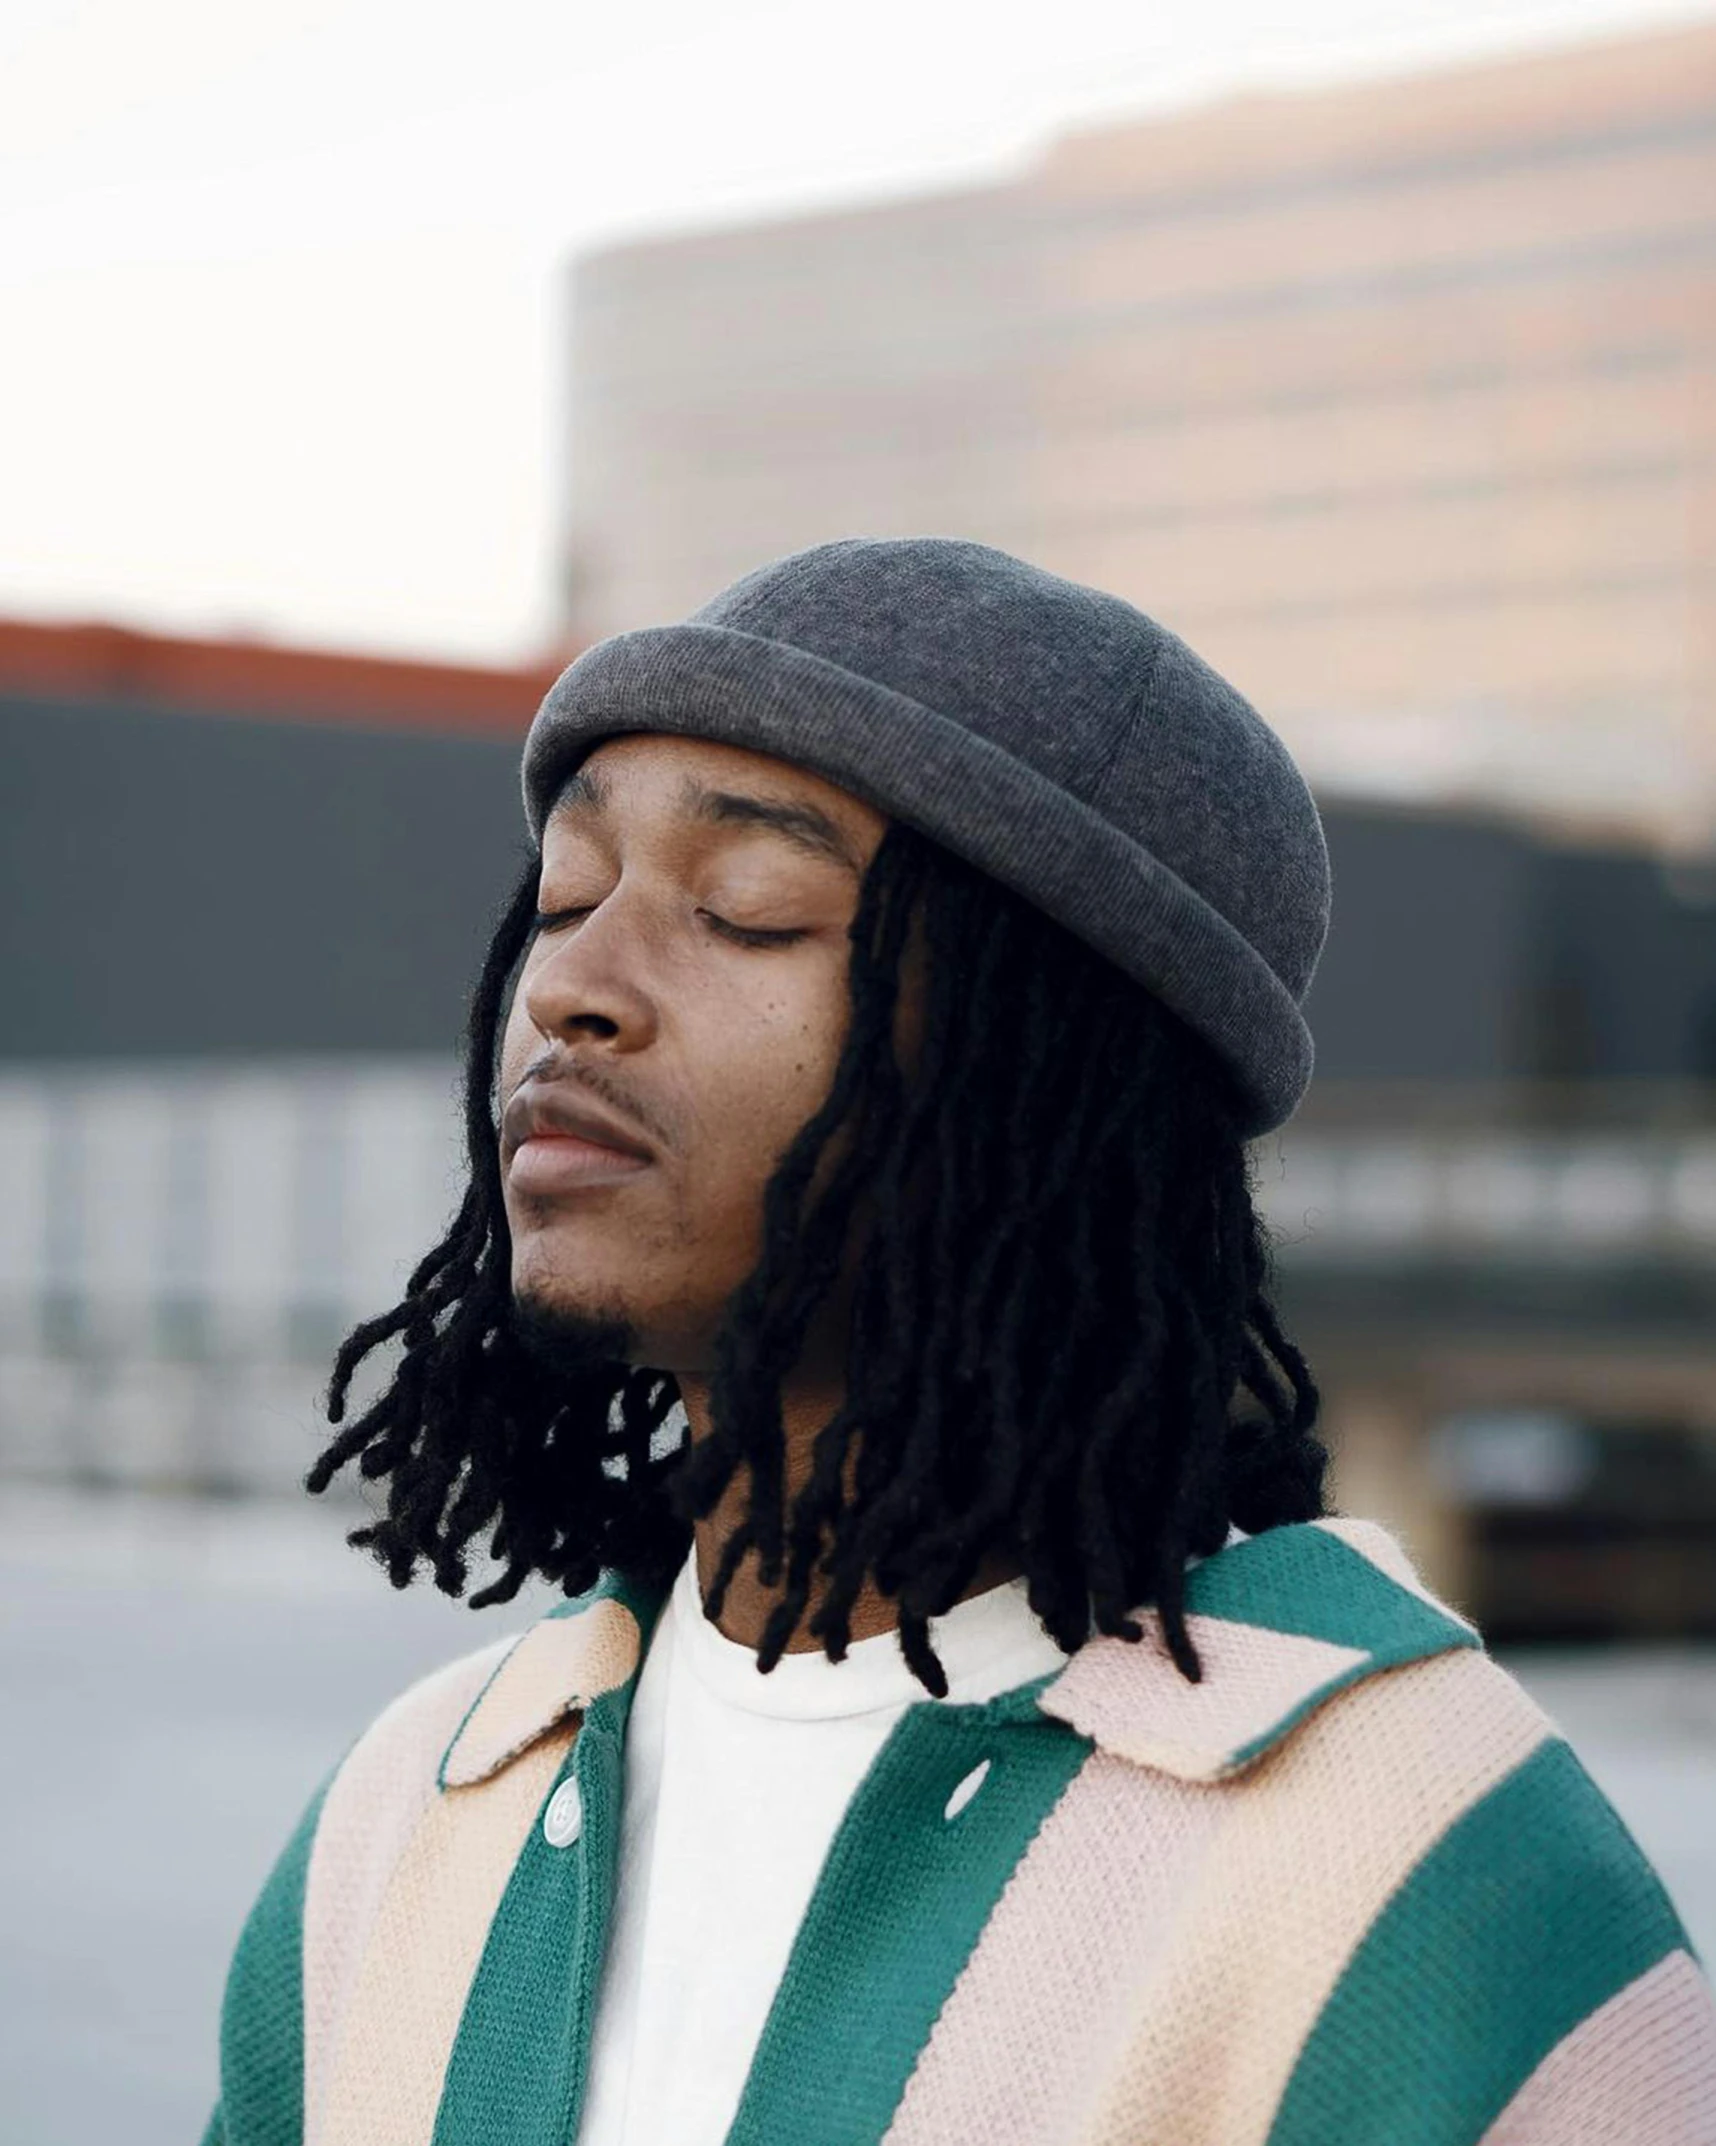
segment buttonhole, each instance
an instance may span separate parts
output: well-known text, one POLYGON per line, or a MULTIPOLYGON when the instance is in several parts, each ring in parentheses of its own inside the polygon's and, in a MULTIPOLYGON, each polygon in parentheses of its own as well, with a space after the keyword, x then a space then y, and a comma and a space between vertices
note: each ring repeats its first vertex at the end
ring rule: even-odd
POLYGON ((980 1790, 990 1769, 991 1761, 986 1758, 960 1781, 951 1794, 945 1807, 944 1818, 950 1822, 962 1812, 980 1790))

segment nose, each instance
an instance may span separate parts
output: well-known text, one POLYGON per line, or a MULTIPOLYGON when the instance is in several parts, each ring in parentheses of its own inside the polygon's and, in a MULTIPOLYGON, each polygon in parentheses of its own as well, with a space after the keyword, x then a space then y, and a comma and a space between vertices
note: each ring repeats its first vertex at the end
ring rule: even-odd
POLYGON ((657 1033, 656 1003, 645 982, 638 915, 618 889, 581 921, 549 935, 521 987, 526 1011, 534 1027, 548 1040, 594 1039, 626 1052, 644 1048, 657 1033))

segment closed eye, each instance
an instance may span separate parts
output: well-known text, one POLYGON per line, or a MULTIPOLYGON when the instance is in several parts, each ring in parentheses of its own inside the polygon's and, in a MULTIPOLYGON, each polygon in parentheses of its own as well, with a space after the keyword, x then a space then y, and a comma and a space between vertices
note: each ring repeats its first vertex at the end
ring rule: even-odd
POLYGON ((697 912, 716 934, 734 943, 755 948, 780 947, 800 940, 808 934, 801 928, 785 928, 769 929, 744 927, 733 924, 706 908, 697 912))
MULTIPOLYGON (((785 946, 808 936, 804 928, 761 928, 740 926, 707 909, 696 912, 715 934, 733 943, 757 949, 785 946)), ((532 929, 538 934, 562 928, 578 922, 593 913, 591 904, 554 911, 537 911, 532 929)))

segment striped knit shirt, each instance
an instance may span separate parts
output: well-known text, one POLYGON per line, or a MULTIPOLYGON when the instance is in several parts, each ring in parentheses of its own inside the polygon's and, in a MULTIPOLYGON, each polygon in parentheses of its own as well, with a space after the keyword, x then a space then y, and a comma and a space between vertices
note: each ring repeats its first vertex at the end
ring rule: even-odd
MULTIPOLYGON (((1555 1728, 1373 1524, 1332 1520, 1272 1530, 1218 1551, 1187 1579, 1201 1682, 1179 1676, 1147 1611, 1143 1643, 1093 1637, 1057 1670, 982 1704, 909 1706, 848 1806, 805 1911, 747 2077, 727 2146, 1685 2146, 1716 2146, 1716 2008, 1659 1880, 1555 1728)), ((396 1699, 336 1767, 286 1846, 239 1939, 222 2010, 220 2095, 207 2146, 570 2146, 577 2136, 620 1837, 626 1713, 659 1601, 617 1574, 524 1632, 445 1667, 396 1699)))

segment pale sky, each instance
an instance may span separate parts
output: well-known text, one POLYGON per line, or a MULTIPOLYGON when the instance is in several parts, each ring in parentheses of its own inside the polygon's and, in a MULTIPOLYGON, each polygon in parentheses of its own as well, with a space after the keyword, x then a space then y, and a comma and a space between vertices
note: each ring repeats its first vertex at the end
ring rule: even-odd
POLYGON ((1709 16, 1710 0, 877 0, 840 11, 795 0, 628 0, 602 8, 513 0, 455 7, 428 0, 9 0, 0 15, 0 616, 105 618, 158 627, 506 662, 538 650, 553 625, 552 565, 569 475, 560 396, 570 326, 565 265, 575 253, 623 237, 1002 176, 1079 121, 1203 100, 1238 88, 1325 80, 1709 16))

